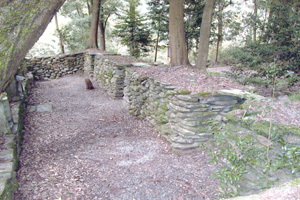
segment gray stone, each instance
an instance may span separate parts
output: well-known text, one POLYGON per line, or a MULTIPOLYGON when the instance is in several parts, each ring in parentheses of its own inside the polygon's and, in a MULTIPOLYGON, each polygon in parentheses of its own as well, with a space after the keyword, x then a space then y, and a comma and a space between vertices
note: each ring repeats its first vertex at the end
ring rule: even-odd
POLYGON ((176 149, 184 150, 193 149, 199 147, 199 144, 198 143, 188 144, 173 143, 172 142, 171 146, 176 149))
POLYGON ((38 109, 37 108, 36 106, 28 106, 28 112, 34 112, 38 109))
POLYGON ((236 100, 232 100, 228 101, 215 101, 210 104, 223 106, 230 105, 234 105, 238 103, 238 101, 236 100))
POLYGON ((53 108, 52 105, 48 104, 44 104, 42 105, 38 105, 36 108, 36 112, 53 112, 53 108))
POLYGON ((288 143, 291 144, 296 144, 300 145, 300 136, 293 133, 285 133, 283 137, 283 140, 288 143))
POLYGON ((138 62, 136 63, 132 63, 132 66, 137 67, 150 67, 152 66, 147 63, 144 63, 138 62))
POLYGON ((251 99, 260 100, 264 100, 265 98, 265 97, 252 93, 245 91, 237 89, 232 89, 230 90, 220 90, 216 92, 219 94, 224 95, 235 96, 241 98, 251 99))
POLYGON ((178 135, 173 134, 171 135, 170 135, 169 139, 173 142, 175 142, 181 144, 190 144, 194 143, 194 140, 192 139, 186 139, 178 135))
POLYGON ((45 71, 42 69, 40 69, 35 72, 39 75, 43 73, 45 71))
POLYGON ((8 99, 6 93, 2 93, 1 95, 0 93, 0 134, 6 134, 11 132, 9 122, 11 118, 11 115, 9 111, 10 109, 9 104, 8 105, 9 108, 7 108, 8 99))

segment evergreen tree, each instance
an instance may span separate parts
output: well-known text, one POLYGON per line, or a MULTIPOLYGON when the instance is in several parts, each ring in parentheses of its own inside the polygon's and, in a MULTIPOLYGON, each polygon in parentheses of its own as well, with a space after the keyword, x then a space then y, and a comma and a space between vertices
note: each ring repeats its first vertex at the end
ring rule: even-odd
POLYGON ((115 27, 113 34, 121 39, 121 43, 129 48, 129 54, 137 58, 141 56, 145 53, 149 51, 149 46, 151 42, 150 34, 150 30, 148 26, 145 22, 145 18, 141 16, 137 9, 140 4, 139 0, 125 0, 128 4, 128 9, 123 10, 122 14, 118 16, 119 22, 115 27))
POLYGON ((156 36, 155 39, 155 55, 154 62, 158 61, 157 60, 157 54, 159 46, 159 42, 163 41, 168 39, 168 25, 169 27, 168 20, 169 22, 168 13, 169 6, 168 4, 168 0, 148 0, 147 5, 148 3, 149 8, 148 17, 151 21, 151 24, 152 30, 156 36))

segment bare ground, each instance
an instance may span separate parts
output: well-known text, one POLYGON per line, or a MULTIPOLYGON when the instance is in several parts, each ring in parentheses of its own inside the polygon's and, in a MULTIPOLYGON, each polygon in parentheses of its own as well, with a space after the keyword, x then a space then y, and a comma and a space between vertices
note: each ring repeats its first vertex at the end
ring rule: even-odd
POLYGON ((210 177, 217 167, 208 163, 209 157, 203 148, 187 152, 180 152, 172 151, 169 144, 144 121, 135 118, 129 114, 124 107, 122 100, 113 100, 97 87, 92 91, 85 90, 84 77, 77 75, 46 82, 37 82, 29 101, 31 105, 49 104, 53 105, 53 112, 43 113, 32 112, 27 115, 25 122, 25 129, 23 143, 23 149, 20 159, 20 168, 17 175, 19 184, 19 188, 15 194, 16 200, 77 199, 159 199, 218 199, 218 181, 210 177))

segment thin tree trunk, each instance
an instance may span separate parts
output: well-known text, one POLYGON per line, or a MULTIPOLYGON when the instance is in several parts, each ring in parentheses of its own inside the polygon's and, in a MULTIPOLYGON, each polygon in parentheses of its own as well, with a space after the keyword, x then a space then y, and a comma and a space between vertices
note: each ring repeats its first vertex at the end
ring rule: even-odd
POLYGON ((221 48, 222 42, 221 44, 222 38, 222 33, 223 21, 222 10, 223 10, 221 1, 223 0, 218 0, 218 28, 217 42, 216 53, 215 60, 215 64, 219 63, 218 62, 219 49, 221 48))
POLYGON ((158 61, 157 60, 158 47, 159 43, 159 36, 160 38, 159 29, 157 32, 156 44, 155 47, 155 53, 154 62, 158 61))
POLYGON ((100 34, 100 50, 102 51, 106 51, 106 46, 105 31, 105 26, 104 22, 103 9, 101 3, 100 6, 100 20, 99 24, 100 34))
POLYGON ((98 36, 98 28, 99 20, 100 10, 101 0, 93 0, 92 18, 91 23, 90 31, 89 35, 88 48, 98 48, 97 40, 98 36))
POLYGON ((184 9, 183 6, 184 0, 170 0, 169 17, 170 22, 169 23, 169 38, 171 66, 188 65, 190 65, 188 58, 187 48, 185 38, 185 36, 183 18, 183 13, 184 9))
POLYGON ((59 39, 59 41, 61 52, 63 55, 65 52, 63 41, 62 35, 60 30, 59 27, 57 14, 56 12, 55 17, 56 29, 58 33, 59 39))
POLYGON ((257 4, 257 0, 253 0, 254 6, 254 18, 253 33, 253 41, 256 42, 257 32, 257 11, 258 13, 257 4))
POLYGON ((92 0, 86 0, 87 4, 88 12, 90 16, 91 14, 91 6, 89 2, 92 0))
POLYGON ((197 62, 196 63, 196 68, 200 69, 201 71, 206 72, 206 68, 208 55, 209 45, 209 41, 210 37, 211 29, 212 16, 214 7, 215 0, 206 0, 206 3, 204 9, 200 31, 200 38, 197 62))
POLYGON ((102 20, 101 19, 99 24, 100 32, 100 50, 102 51, 106 51, 106 42, 105 33, 105 29, 104 24, 102 20))
POLYGON ((270 5, 268 18, 267 25, 265 33, 266 37, 264 38, 266 38, 266 42, 270 42, 271 33, 271 29, 270 31, 272 24, 271 25, 272 21, 272 20, 274 12, 274 8, 272 2, 271 0, 269 7, 270 5))

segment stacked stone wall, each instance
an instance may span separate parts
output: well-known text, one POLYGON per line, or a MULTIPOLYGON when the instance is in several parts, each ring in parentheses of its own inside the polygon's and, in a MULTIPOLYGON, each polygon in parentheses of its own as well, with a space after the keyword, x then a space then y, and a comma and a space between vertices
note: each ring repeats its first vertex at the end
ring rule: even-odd
POLYGON ((174 148, 185 149, 198 147, 202 143, 207 141, 213 138, 213 133, 211 127, 211 123, 223 123, 225 114, 233 109, 237 105, 241 104, 244 100, 237 97, 225 95, 213 95, 208 93, 198 94, 191 94, 186 91, 180 91, 170 84, 157 81, 150 77, 139 76, 136 72, 129 72, 131 71, 126 69, 124 98, 128 106, 129 112, 134 115, 146 119, 156 126, 171 143, 174 148))
POLYGON ((40 80, 49 80, 58 78, 62 77, 66 75, 73 74, 79 72, 83 72, 84 62, 85 58, 85 54, 83 53, 80 53, 76 54, 67 54, 51 57, 46 57, 29 59, 25 59, 24 63, 26 68, 33 73, 35 79, 40 80))
POLYGON ((109 60, 100 54, 96 55, 92 54, 87 57, 88 64, 89 62, 91 66, 87 66, 84 68, 88 69, 88 74, 93 76, 99 83, 100 87, 107 91, 107 92, 111 97, 116 98, 122 98, 124 95, 123 88, 124 90, 125 68, 129 66, 127 65, 121 65, 109 60), (90 72, 92 71, 93 73, 90 72))
POLYGON ((33 80, 33 76, 30 72, 25 74, 25 76, 21 76, 23 72, 18 72, 18 73, 6 89, 7 92, 0 93, 0 136, 1 140, 0 163, 0 199, 13 199, 13 194, 18 186, 16 176, 16 172, 18 168, 18 156, 21 150, 21 142, 23 126, 23 122, 25 115, 25 100, 33 80))
MULTIPOLYGON (((299 127, 290 127, 273 123, 270 130, 270 122, 266 121, 259 121, 252 119, 257 113, 250 114, 248 109, 244 108, 251 102, 257 104, 265 98, 248 92, 233 90, 225 90, 219 91, 213 94, 209 93, 200 93, 192 94, 188 91, 184 90, 179 90, 171 84, 160 82, 151 77, 139 75, 135 69, 134 71, 135 64, 125 66, 121 66, 97 54, 94 60, 94 76, 105 89, 111 94, 115 94, 115 88, 119 88, 119 97, 124 96, 123 98, 130 113, 136 116, 147 120, 157 128, 167 140, 171 143, 172 147, 179 149, 188 149, 197 147, 201 144, 212 150, 212 155, 218 145, 218 152, 232 152, 226 156, 237 155, 240 159, 247 158, 254 161, 255 165, 247 160, 243 161, 243 169, 247 169, 236 179, 235 184, 226 183, 234 192, 244 195, 256 193, 262 190, 300 176, 298 172, 294 172, 290 170, 292 167, 279 168, 269 174, 264 173, 266 159, 279 160, 289 153, 284 150, 286 146, 292 149, 299 149, 300 133, 299 127), (214 134, 222 135, 222 145, 215 144, 220 142, 214 134), (119 70, 121 71, 121 78, 120 82, 115 81, 119 70), (248 146, 240 146, 240 143, 246 143, 250 141, 252 145, 248 146), (236 111, 242 115, 238 117, 233 115, 236 111), (269 140, 272 146, 267 150, 269 140), (254 151, 259 153, 256 155, 252 155, 254 151), (269 134, 271 139, 267 139, 269 134)), ((230 170, 234 165, 230 164, 230 159, 225 156, 221 158, 230 170)))
MULTIPOLYGON (((202 143, 210 149, 218 148, 220 152, 231 152, 241 159, 248 158, 255 160, 254 164, 247 160, 243 161, 243 167, 247 170, 237 180, 235 185, 231 185, 235 192, 245 195, 257 192, 268 187, 287 181, 300 176, 300 169, 295 161, 299 162, 298 157, 288 160, 291 153, 298 154, 300 147, 300 127, 290 127, 262 120, 256 120, 257 112, 249 113, 250 102, 257 104, 265 99, 255 94, 233 90, 224 90, 213 94, 209 93, 198 93, 192 94, 186 90, 180 90, 168 83, 164 83, 147 76, 140 75, 133 70, 136 66, 143 67, 152 67, 147 64, 120 64, 116 62, 112 55, 86 53, 80 54, 66 55, 62 57, 43 58, 27 61, 27 65, 37 79, 47 80, 53 78, 58 78, 64 75, 71 74, 84 69, 86 76, 92 77, 114 98, 123 98, 130 113, 136 116, 147 120, 156 127, 175 149, 188 149, 197 147, 202 143), (266 160, 271 167, 277 163, 283 166, 273 166, 274 171, 266 175, 266 160), (218 139, 213 133, 221 132, 223 146, 216 144, 218 139), (250 145, 246 146, 239 144, 247 141, 250 145), (55 68, 60 68, 55 73, 51 75, 55 68), (259 153, 252 156, 253 151, 259 153)), ((11 83, 7 90, 8 95, 2 95, 0 103, 0 111, 2 134, 16 133, 18 120, 18 109, 10 107, 10 115, 7 108, 8 103, 7 96, 11 103, 23 99, 27 78, 19 74, 11 83), (16 97, 17 92, 21 97, 16 97)), ((223 163, 229 168, 233 166, 224 154, 223 163)), ((20 104, 12 104, 18 108, 20 104)))

